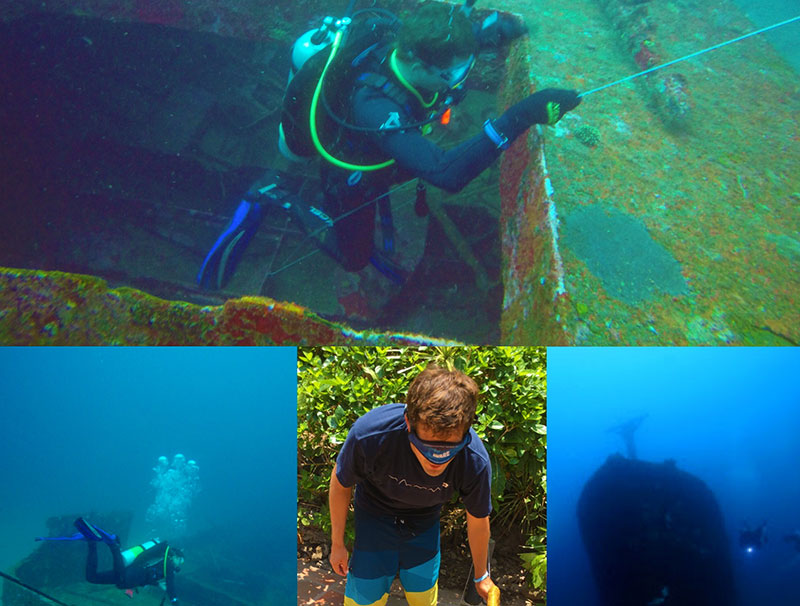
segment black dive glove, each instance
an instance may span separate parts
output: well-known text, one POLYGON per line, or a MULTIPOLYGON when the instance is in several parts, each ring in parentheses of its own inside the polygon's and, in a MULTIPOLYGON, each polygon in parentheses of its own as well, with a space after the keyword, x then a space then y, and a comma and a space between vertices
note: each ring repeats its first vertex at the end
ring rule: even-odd
POLYGON ((494 46, 499 46, 528 33, 528 28, 522 20, 513 16, 494 12, 483 21, 475 35, 479 45, 482 48, 494 46))
POLYGON ((578 91, 561 89, 546 89, 536 92, 507 109, 505 113, 492 122, 494 130, 511 142, 519 136, 533 124, 553 125, 561 119, 566 112, 571 110, 578 106, 580 102, 578 91))

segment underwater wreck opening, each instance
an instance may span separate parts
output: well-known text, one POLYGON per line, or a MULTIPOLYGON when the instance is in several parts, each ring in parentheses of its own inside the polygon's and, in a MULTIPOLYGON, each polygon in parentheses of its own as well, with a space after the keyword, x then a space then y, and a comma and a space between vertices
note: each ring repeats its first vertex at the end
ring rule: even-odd
MULTIPOLYGON (((486 171, 459 194, 447 196, 429 186, 423 201, 414 181, 392 193, 395 248, 403 279, 393 281, 372 265, 359 272, 346 272, 310 238, 303 222, 276 203, 264 209, 263 221, 223 288, 203 289, 195 281, 205 254, 230 221, 244 193, 258 180, 279 173, 293 194, 312 202, 318 199, 319 179, 317 163, 291 165, 277 153, 278 130, 292 39, 308 27, 308 18, 330 8, 308 6, 302 18, 290 6, 261 9, 267 17, 260 32, 239 28, 234 16, 215 9, 221 23, 210 22, 201 2, 158 19, 157 11, 99 10, 91 2, 39 12, 22 2, 0 26, 12 69, 0 77, 3 96, 2 124, 7 140, 2 159, 5 185, 0 238, 0 266, 96 275, 114 286, 132 287, 164 299, 214 306, 239 297, 258 295, 303 306, 322 318, 357 329, 421 334, 476 343, 499 343, 502 299, 499 165, 486 171), (294 21, 279 20, 293 14, 294 21)), ((470 94, 452 113, 449 127, 433 136, 445 149, 474 134, 488 116, 498 115, 496 93, 503 77, 504 49, 496 49, 481 57, 470 78, 470 94)), ((401 15, 414 7, 414 2, 385 3, 401 15)))

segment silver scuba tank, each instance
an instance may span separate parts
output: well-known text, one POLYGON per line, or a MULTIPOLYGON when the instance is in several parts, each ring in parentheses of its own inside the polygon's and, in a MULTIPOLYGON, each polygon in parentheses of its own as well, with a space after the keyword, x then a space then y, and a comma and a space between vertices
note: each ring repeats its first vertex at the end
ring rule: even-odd
MULTIPOLYGON (((323 24, 318 28, 307 31, 297 38, 292 47, 291 56, 291 64, 286 87, 309 59, 332 44, 335 37, 334 18, 329 16, 323 20, 323 24)), ((286 140, 282 122, 279 126, 279 136, 278 147, 281 154, 289 160, 295 162, 301 162, 309 159, 297 155, 290 150, 286 140)))

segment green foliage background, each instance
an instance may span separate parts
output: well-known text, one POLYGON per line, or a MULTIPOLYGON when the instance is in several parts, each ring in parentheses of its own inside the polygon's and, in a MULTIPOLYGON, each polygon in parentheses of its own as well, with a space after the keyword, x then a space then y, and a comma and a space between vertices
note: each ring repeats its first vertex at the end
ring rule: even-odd
POLYGON ((420 347, 414 348, 311 347, 298 349, 298 523, 330 532, 326 491, 335 459, 351 425, 357 418, 378 405, 403 401, 411 380, 431 362, 463 371, 477 382, 480 388, 476 422, 473 426, 488 450, 492 464, 493 528, 519 526, 528 538, 520 556, 534 588, 545 588, 546 581, 546 350, 542 348, 512 347, 420 347))

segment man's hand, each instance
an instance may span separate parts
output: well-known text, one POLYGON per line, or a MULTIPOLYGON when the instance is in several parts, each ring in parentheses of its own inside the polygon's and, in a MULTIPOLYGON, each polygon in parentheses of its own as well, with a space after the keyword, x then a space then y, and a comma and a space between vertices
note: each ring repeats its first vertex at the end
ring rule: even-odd
POLYGON ((494 582, 492 581, 491 577, 487 577, 487 578, 477 583, 476 584, 476 589, 478 593, 483 600, 488 602, 488 594, 490 589, 495 586, 494 582))
POLYGON ((348 573, 348 566, 349 554, 345 546, 343 545, 332 545, 329 560, 335 573, 345 577, 348 573))

